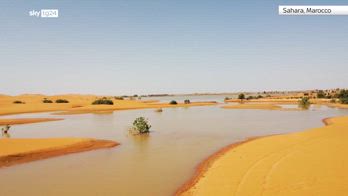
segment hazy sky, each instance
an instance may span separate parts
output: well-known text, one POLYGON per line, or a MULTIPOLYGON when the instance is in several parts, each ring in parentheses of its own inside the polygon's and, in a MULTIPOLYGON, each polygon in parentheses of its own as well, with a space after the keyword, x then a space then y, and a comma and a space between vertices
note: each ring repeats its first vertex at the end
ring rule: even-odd
POLYGON ((186 0, 90 1, 26 1, 0 1, 0 94, 43 93, 49 94, 76 93, 110 94, 117 95, 127 94, 168 93, 219 92, 274 90, 285 90, 348 87, 348 16, 278 16, 278 5, 348 4, 348 1, 306 1, 302 0, 294 1, 248 1, 226 0, 222 1, 186 0), (29 11, 47 8, 59 9, 59 18, 53 19, 30 17, 29 11))

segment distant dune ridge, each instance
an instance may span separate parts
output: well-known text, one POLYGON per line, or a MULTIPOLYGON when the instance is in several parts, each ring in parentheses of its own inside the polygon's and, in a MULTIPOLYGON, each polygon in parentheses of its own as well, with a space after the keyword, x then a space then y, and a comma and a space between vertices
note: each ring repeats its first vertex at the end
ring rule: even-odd
POLYGON ((17 96, 0 96, 0 115, 18 114, 22 113, 45 112, 50 112, 55 111, 59 114, 70 114, 93 113, 100 113, 117 110, 136 109, 156 108, 173 107, 180 107, 201 106, 214 105, 218 103, 212 102, 191 102, 190 104, 178 103, 177 105, 173 105, 166 103, 160 103, 155 100, 146 101, 136 100, 119 100, 112 96, 106 97, 113 101, 115 105, 93 105, 91 103, 102 96, 88 95, 77 95, 73 94, 67 95, 62 95, 48 96, 37 94, 24 94, 17 96), (64 99, 69 101, 69 103, 54 103, 56 99, 64 99), (43 101, 45 98, 52 101, 53 103, 43 103, 43 101), (26 104, 14 104, 14 101, 20 101, 26 104))

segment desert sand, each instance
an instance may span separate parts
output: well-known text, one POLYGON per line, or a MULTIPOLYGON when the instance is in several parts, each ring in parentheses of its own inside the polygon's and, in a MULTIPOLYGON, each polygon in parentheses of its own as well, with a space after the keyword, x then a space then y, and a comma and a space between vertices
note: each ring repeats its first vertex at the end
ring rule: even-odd
POLYGON ((0 95, 0 115, 5 115, 26 113, 43 112, 50 112, 55 111, 55 114, 71 114, 94 113, 104 113, 111 112, 117 110, 140 109, 155 108, 178 107, 205 106, 214 105, 218 103, 214 102, 193 102, 189 104, 180 103, 173 105, 166 103, 160 103, 155 100, 149 100, 145 101, 139 100, 117 100, 112 97, 107 97, 114 102, 114 105, 92 105, 91 103, 95 100, 102 97, 91 95, 60 95, 54 96, 36 95, 26 94, 28 95, 10 96, 4 95, 0 95), (41 103, 44 98, 54 101, 58 99, 65 99, 69 101, 69 103, 41 103), (14 104, 13 102, 17 100, 20 101, 25 102, 25 104, 14 104))
MULTIPOLYGON (((348 116, 343 117, 337 117, 323 120, 327 126, 289 134, 263 137, 228 147, 217 153, 203 163, 207 168, 197 172, 201 173, 191 180, 176 193, 180 195, 291 195, 345 195, 348 191, 348 159, 347 155, 348 151, 348 116)), ((201 166, 198 168, 205 168, 201 166)))
POLYGON ((113 141, 103 140, 90 139, 74 138, 51 138, 47 139, 0 139, 0 167, 6 167, 22 163, 49 158, 52 157, 68 154, 105 148, 109 148, 118 145, 118 143, 113 141))

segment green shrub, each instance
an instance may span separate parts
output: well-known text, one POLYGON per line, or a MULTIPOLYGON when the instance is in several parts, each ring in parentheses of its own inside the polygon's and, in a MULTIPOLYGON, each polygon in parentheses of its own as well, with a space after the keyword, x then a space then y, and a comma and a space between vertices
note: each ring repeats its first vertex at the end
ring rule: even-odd
POLYGON ((16 100, 12 103, 15 104, 25 104, 25 102, 18 100, 16 100))
POLYGON ((101 98, 103 99, 98 99, 93 102, 92 101, 92 105, 113 105, 114 104, 112 100, 108 99, 105 97, 101 98))
POLYGON ((304 109, 308 109, 309 108, 311 103, 310 102, 308 97, 303 97, 299 102, 299 107, 303 108, 304 109))
POLYGON ((190 104, 191 103, 190 100, 186 99, 188 100, 184 100, 185 105, 186 104, 190 104))
POLYGON ((133 127, 129 130, 134 134, 145 134, 150 132, 151 125, 149 124, 148 120, 143 117, 139 117, 135 119, 133 123, 133 127))
POLYGON ((258 99, 260 99, 264 97, 262 95, 258 95, 257 98, 258 99))
POLYGON ((54 102, 59 103, 69 103, 69 101, 65 99, 58 99, 54 102))
POLYGON ((226 101, 231 99, 229 97, 225 97, 224 100, 226 101))
POLYGON ((53 103, 53 101, 46 98, 44 98, 42 102, 45 103, 53 103))
POLYGON ((174 105, 176 105, 178 103, 174 100, 172 100, 172 102, 171 100, 169 104, 174 105))

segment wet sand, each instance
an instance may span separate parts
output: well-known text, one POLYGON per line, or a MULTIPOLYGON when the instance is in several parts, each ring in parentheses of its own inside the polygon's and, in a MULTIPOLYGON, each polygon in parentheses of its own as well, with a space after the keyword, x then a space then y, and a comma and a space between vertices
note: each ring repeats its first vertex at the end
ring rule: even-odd
POLYGON ((197 170, 198 174, 185 185, 178 190, 177 195, 314 195, 344 195, 348 190, 347 179, 348 181, 348 157, 344 155, 348 154, 348 116, 343 117, 336 117, 323 120, 326 126, 318 128, 309 129, 305 131, 282 135, 269 136, 244 142, 226 147, 205 161, 197 170))
POLYGON ((54 121, 63 120, 65 119, 59 118, 20 118, 16 119, 0 119, 0 126, 5 125, 10 125, 27 124, 34 123, 45 122, 54 121))
POLYGON ((118 145, 118 143, 113 141, 107 140, 86 139, 76 138, 51 138, 47 139, 0 139, 0 167, 6 167, 24 163, 63 155, 105 148, 110 148, 118 145))

